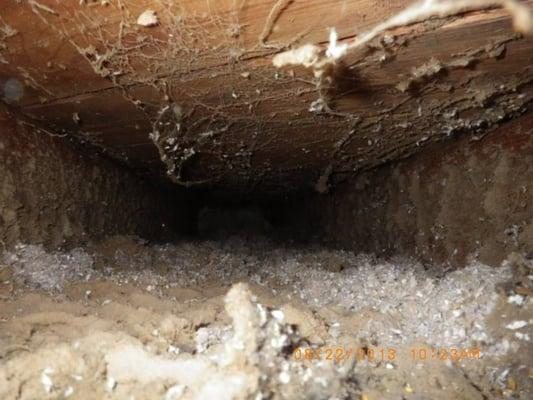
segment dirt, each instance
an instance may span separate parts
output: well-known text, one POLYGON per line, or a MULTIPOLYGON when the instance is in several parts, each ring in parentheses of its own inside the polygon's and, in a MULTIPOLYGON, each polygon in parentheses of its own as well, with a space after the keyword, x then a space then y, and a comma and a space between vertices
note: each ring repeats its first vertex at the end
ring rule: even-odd
POLYGON ((111 161, 100 151, 93 147, 35 127, 25 120, 19 120, 0 105, 0 248, 10 247, 21 241, 32 243, 41 243, 51 247, 75 245, 83 243, 92 238, 102 238, 106 235, 130 232, 153 239, 170 236, 172 231, 181 232, 189 229, 193 206, 189 208, 186 195, 158 188, 123 166, 111 161))
MULTIPOLYGON (((318 218, 325 229, 325 236, 357 251, 373 251, 387 255, 403 253, 412 255, 429 263, 441 262, 464 267, 472 255, 490 266, 498 266, 509 253, 517 251, 526 254, 533 254, 533 243, 531 239, 533 208, 533 193, 530 188, 533 172, 531 168, 533 143, 532 116, 526 115, 497 129, 483 137, 466 137, 436 146, 421 154, 400 162, 388 164, 354 177, 345 176, 345 180, 329 196, 307 202, 318 203, 305 212, 307 219, 318 218)), ((303 207, 297 205, 294 211, 302 213, 303 207)))
POLYGON ((22 245, 0 256, 0 397, 4 399, 106 399, 223 399, 345 399, 443 399, 530 398, 532 393, 531 328, 533 321, 533 261, 512 253, 499 269, 474 262, 462 270, 448 270, 407 259, 383 259, 318 246, 281 245, 259 237, 153 245, 134 237, 120 237, 65 253, 47 251, 36 245, 22 245), (452 360, 452 349, 459 350, 452 360))

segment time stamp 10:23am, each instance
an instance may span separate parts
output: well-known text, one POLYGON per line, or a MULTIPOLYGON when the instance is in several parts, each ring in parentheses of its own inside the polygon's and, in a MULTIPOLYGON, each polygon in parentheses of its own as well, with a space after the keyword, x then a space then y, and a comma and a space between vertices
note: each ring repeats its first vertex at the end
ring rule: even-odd
MULTIPOLYGON (((314 348, 308 347, 298 347, 293 351, 292 356, 294 360, 301 361, 325 360, 339 362, 346 361, 353 359, 360 361, 366 360, 370 362, 387 361, 393 361, 397 359, 399 352, 398 348, 388 347, 363 347, 359 348, 343 347, 318 347, 314 348)), ((471 360, 481 358, 481 353, 479 348, 459 348, 451 347, 447 348, 443 347, 439 348, 427 347, 411 347, 406 349, 411 357, 413 361, 428 361, 435 360, 448 361, 471 360)))

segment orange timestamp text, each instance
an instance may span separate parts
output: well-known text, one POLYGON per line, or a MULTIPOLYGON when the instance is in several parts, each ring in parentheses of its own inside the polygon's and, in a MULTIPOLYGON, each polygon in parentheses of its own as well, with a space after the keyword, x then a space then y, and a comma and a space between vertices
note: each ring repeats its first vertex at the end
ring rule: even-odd
MULTIPOLYGON (((292 354, 294 360, 301 361, 325 360, 339 362, 346 361, 353 359, 360 361, 393 361, 397 359, 400 349, 392 347, 365 347, 355 348, 340 346, 338 347, 299 347, 295 348, 292 354)), ((433 347, 409 347, 401 351, 407 351, 409 356, 415 361, 424 361, 439 360, 444 361, 449 360, 453 361, 478 359, 481 358, 481 351, 477 348, 433 347)))

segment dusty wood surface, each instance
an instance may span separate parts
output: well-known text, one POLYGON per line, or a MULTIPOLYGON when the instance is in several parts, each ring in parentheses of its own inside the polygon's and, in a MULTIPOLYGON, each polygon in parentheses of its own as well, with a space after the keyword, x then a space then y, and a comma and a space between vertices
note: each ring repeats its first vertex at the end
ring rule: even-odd
POLYGON ((490 128, 527 111, 533 94, 533 39, 516 36, 504 11, 496 10, 470 13, 464 17, 431 21, 389 32, 388 37, 375 40, 362 51, 351 54, 336 69, 331 83, 318 88, 311 72, 302 68, 276 70, 271 63, 273 54, 303 43, 327 44, 329 27, 335 27, 345 41, 401 10, 406 2, 313 0, 183 1, 59 1, 55 0, 21 1, 10 0, 3 3, 0 22, 0 79, 4 100, 26 117, 51 130, 81 137, 139 169, 162 175, 168 169, 176 182, 239 194, 263 194, 312 188, 324 191, 348 172, 359 171, 418 152, 427 144, 460 135, 468 135, 477 140, 490 128), (160 24, 147 28, 136 24, 137 17, 148 8, 155 11, 160 24), (159 132, 152 139, 149 132, 159 132))

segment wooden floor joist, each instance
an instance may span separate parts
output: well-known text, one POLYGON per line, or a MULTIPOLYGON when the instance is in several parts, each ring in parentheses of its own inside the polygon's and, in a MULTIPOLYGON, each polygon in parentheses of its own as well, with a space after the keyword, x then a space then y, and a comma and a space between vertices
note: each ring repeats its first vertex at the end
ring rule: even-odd
MULTIPOLYGON (((529 110, 533 93, 533 39, 515 34, 507 12, 495 9, 469 13, 460 17, 432 20, 388 32, 339 61, 329 80, 319 84, 310 70, 300 67, 276 69, 271 62, 276 53, 310 42, 326 49, 330 30, 334 26, 343 44, 406 7, 402 1, 335 0, 151 1, 146 0, 66 2, 52 0, 12 1, 3 6, 0 22, 0 80, 4 99, 18 114, 53 131, 86 139, 142 170, 159 175, 171 168, 175 182, 203 182, 204 187, 236 193, 275 193, 290 187, 300 191, 314 187, 319 180, 333 185, 337 172, 359 171, 418 152, 427 144, 464 134, 478 134, 529 110), (139 14, 152 9, 159 20, 156 26, 147 27, 136 24, 139 14), (161 126, 159 140, 151 136, 164 109, 178 106, 181 115, 164 114, 166 126, 161 126), (11 99, 5 88, 15 82, 22 84, 23 94, 11 99)), ((531 9, 533 2, 523 2, 531 9)))

